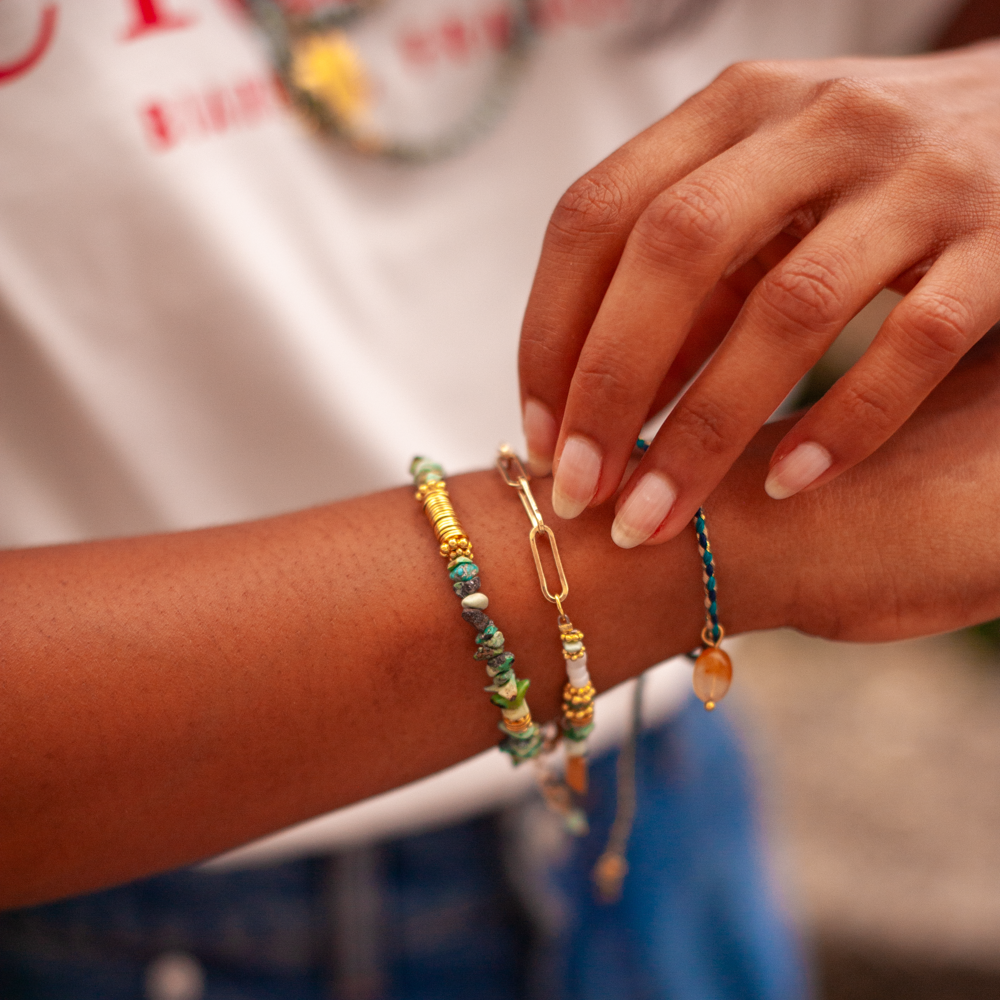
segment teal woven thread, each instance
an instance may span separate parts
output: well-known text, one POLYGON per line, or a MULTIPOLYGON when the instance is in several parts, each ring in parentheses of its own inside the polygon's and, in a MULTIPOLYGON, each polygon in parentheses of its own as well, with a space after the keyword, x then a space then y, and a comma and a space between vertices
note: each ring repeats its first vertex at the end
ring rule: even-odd
MULTIPOLYGON (((721 639, 717 602, 717 592, 714 560, 707 531, 707 526, 703 508, 699 507, 693 521, 697 537, 699 550, 703 564, 703 581, 705 593, 704 602, 706 610, 706 627, 713 642, 717 643, 721 639)), ((640 437, 635 445, 644 454, 648 449, 649 443, 640 437)))
POLYGON ((699 551, 703 562, 703 581, 705 593, 706 625, 713 642, 717 643, 721 637, 718 614, 716 582, 714 560, 707 532, 707 527, 703 508, 699 508, 693 521, 697 535, 699 551))

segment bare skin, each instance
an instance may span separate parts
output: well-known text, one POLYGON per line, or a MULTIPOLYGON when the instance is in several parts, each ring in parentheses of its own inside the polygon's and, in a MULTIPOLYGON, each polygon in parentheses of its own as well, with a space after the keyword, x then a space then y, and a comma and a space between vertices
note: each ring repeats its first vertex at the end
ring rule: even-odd
MULTIPOLYGON (((484 696, 470 628, 461 619, 430 532, 409 489, 401 489, 275 519, 205 531, 12 552, 1 555, 3 648, 0 686, 0 906, 13 907, 76 893, 192 862, 278 828, 431 773, 494 743, 497 713, 484 696), (431 677, 414 690, 414 676, 431 677)), ((765 427, 708 502, 725 620, 732 633, 786 624, 835 639, 882 640, 946 630, 1000 614, 1000 540, 993 529, 993 511, 1000 500, 1000 360, 992 342, 944 383, 905 428, 869 461, 824 491, 775 505, 760 490, 769 452, 787 425, 765 427)), ((702 612, 696 548, 689 531, 665 546, 624 553, 607 539, 611 513, 603 508, 562 527, 558 533, 571 581, 574 619, 586 631, 595 683, 602 690, 697 642, 702 612)), ((554 717, 563 677, 551 609, 538 594, 521 507, 494 471, 455 478, 452 496, 476 547, 491 610, 533 682, 530 700, 537 718, 554 717)), ((548 483, 536 483, 543 510, 550 511, 548 483)))
MULTIPOLYGON (((1000 285, 993 278, 1000 259, 1000 41, 959 50, 902 59, 844 59, 739 64, 574 183, 553 214, 524 322, 520 366, 526 435, 536 470, 555 465, 555 510, 567 519, 616 495, 633 443, 644 421, 671 401, 711 355, 711 359, 672 411, 618 503, 612 537, 625 548, 676 537, 777 406, 859 310, 887 285, 905 293, 865 356, 778 442, 771 456, 766 488, 775 500, 822 486, 868 457, 897 430, 970 347, 1000 318, 1000 285)), ((966 7, 946 38, 967 42, 971 33, 1000 29, 996 4, 966 7)))

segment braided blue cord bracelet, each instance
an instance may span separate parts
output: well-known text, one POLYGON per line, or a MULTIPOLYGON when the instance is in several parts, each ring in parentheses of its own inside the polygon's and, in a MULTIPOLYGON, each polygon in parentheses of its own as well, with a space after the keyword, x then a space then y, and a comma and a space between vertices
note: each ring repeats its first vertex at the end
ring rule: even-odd
MULTIPOLYGON (((707 710, 712 710, 728 691, 732 678, 732 663, 727 653, 719 647, 725 632, 719 621, 717 601, 717 586, 714 558, 709 540, 704 509, 699 507, 693 520, 699 551, 703 565, 704 602, 706 611, 705 622, 701 635, 703 646, 696 656, 693 677, 694 692, 704 703, 707 710)), ((644 453, 649 447, 649 443, 641 438, 637 442, 637 449, 644 453)))

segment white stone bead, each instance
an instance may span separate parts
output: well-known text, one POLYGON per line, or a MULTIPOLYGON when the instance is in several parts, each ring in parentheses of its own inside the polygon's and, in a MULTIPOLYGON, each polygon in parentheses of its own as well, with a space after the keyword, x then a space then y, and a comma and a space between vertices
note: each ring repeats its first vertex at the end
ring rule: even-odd
POLYGON ((565 750, 567 756, 585 756, 587 752, 586 739, 582 740, 576 740, 564 739, 565 750))
POLYGON ((510 721, 515 721, 524 717, 530 712, 526 702, 522 702, 517 708, 509 709, 501 709, 504 718, 510 721))
POLYGON ((497 690, 497 693, 504 698, 510 699, 516 696, 517 692, 517 686, 515 681, 512 680, 497 690))
POLYGON ((585 657, 575 661, 567 661, 567 673, 568 679, 571 685, 578 688, 585 687, 590 681, 590 677, 587 667, 585 657))
POLYGON ((480 591, 469 595, 463 598, 460 604, 465 608, 484 610, 489 606, 489 597, 480 591))
POLYGON ((563 645, 565 651, 571 654, 580 652, 583 648, 582 642, 578 641, 565 642, 564 640, 563 645))

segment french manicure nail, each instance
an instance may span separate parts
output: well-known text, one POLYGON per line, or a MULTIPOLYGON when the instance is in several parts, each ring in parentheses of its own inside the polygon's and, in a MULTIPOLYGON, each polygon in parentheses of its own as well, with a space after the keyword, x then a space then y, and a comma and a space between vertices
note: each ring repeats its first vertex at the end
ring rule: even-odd
POLYGON ((532 474, 539 477, 547 476, 551 472, 553 452, 556 444, 558 429, 554 418, 546 406, 535 399, 528 399, 524 404, 522 421, 527 447, 529 468, 532 474))
POLYGON ((813 482, 832 465, 832 456, 824 447, 814 442, 806 442, 796 447, 770 470, 765 483, 765 489, 768 495, 774 499, 784 499, 796 494, 813 482))
POLYGON ((560 518, 571 519, 580 514, 588 505, 596 492, 601 468, 601 453, 589 439, 574 434, 566 440, 559 461, 553 485, 552 498, 553 509, 560 518))
POLYGON ((667 476, 658 471, 645 474, 623 504, 614 520, 611 531, 613 541, 621 548, 632 548, 647 540, 670 512, 676 499, 677 489, 667 476))

